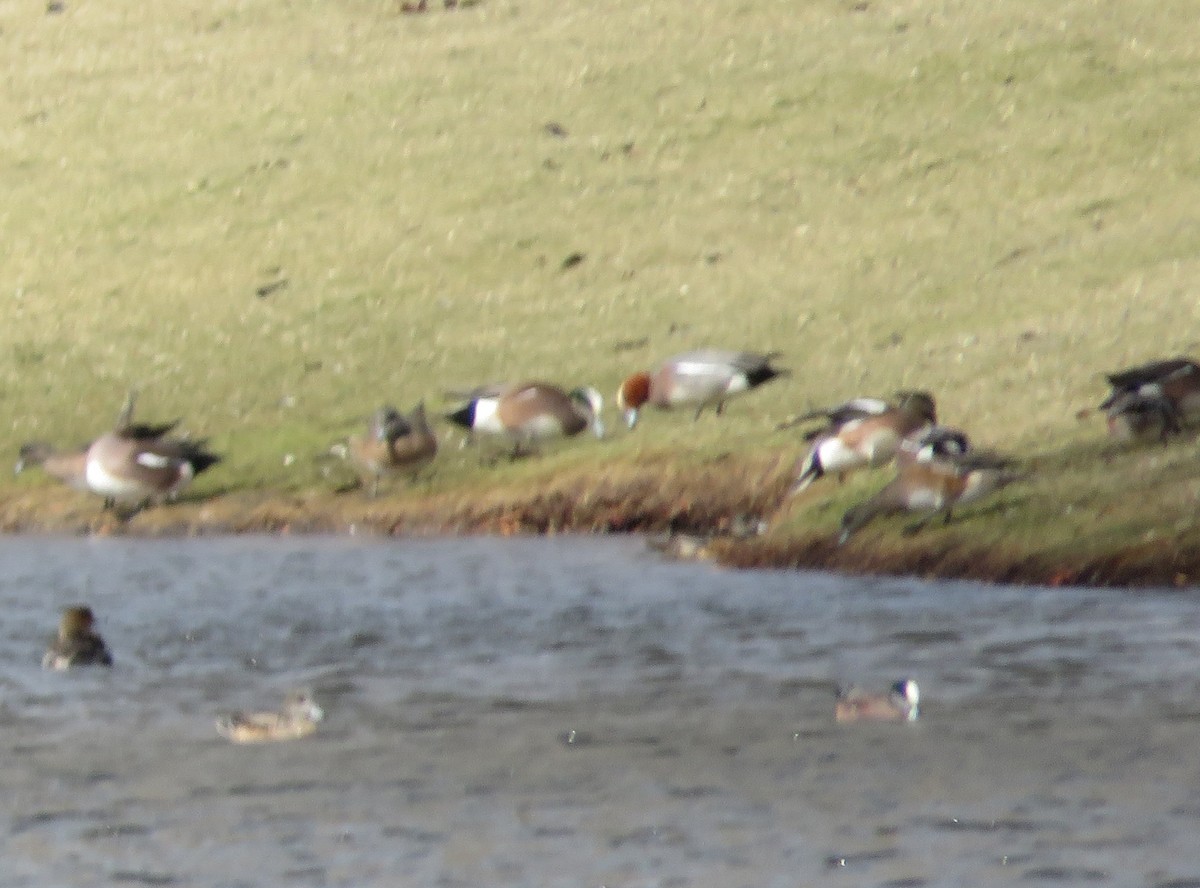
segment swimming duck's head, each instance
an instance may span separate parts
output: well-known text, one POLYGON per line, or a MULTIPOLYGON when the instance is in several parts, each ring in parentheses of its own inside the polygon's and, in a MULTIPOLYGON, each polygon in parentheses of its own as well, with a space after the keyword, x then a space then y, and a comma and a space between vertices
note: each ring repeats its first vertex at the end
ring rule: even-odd
POLYGON ((917 717, 920 694, 917 682, 911 678, 905 678, 896 682, 892 688, 892 692, 895 697, 907 711, 909 720, 913 720, 917 717))
POLYGON ((60 637, 69 637, 90 632, 95 622, 94 614, 90 607, 82 605, 65 608, 60 619, 59 632, 60 637))

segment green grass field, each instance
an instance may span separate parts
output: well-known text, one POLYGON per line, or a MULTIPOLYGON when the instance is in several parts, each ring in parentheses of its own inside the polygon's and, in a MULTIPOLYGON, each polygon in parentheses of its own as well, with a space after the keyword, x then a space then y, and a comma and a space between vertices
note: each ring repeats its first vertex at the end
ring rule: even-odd
MULTIPOLYGON (((1200 348, 1200 219, 1200 18, 1180 0, 930 2, 743 0, 583 3, 501 0, 407 16, 390 0, 68 1, 61 15, 36 2, 0 4, 4 251, 0 251, 2 450, 33 438, 79 444, 110 425, 128 387, 140 386, 143 418, 179 416, 228 456, 196 492, 279 491, 289 495, 330 485, 315 459, 383 401, 440 407, 443 388, 532 377, 597 385, 610 398, 623 375, 698 345, 782 351, 794 375, 733 404, 722 419, 651 413, 637 430, 600 443, 580 439, 526 464, 482 469, 472 453, 447 448, 429 490, 457 494, 569 475, 599 476, 666 455, 683 469, 728 454, 787 466, 803 445, 772 427, 800 409, 918 386, 937 392, 942 420, 966 428, 978 442, 1031 459, 1036 476, 999 500, 1005 506, 943 531, 1044 553, 1096 551, 1153 539, 1190 545, 1200 486, 1195 442, 1109 454, 1101 417, 1077 418, 1106 394, 1101 371, 1200 348)), ((829 533, 842 509, 884 482, 879 472, 797 504, 779 533, 829 533)), ((49 483, 28 476, 0 484, 0 496, 25 496, 49 483)), ((895 524, 880 524, 866 540, 894 537, 895 524)))

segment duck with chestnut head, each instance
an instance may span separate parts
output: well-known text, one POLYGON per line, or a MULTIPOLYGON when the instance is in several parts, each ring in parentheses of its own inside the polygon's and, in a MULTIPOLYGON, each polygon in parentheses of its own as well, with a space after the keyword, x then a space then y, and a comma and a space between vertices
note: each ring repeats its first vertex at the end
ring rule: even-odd
POLYGON ((712 407, 717 415, 722 414, 727 399, 752 390, 790 372, 771 364, 780 354, 776 352, 761 354, 752 352, 705 349, 680 354, 667 359, 652 371, 641 371, 626 378, 617 392, 617 406, 624 414, 628 426, 631 430, 639 420, 641 408, 647 404, 663 410, 679 407, 695 407, 694 420, 698 419, 706 407, 712 407))

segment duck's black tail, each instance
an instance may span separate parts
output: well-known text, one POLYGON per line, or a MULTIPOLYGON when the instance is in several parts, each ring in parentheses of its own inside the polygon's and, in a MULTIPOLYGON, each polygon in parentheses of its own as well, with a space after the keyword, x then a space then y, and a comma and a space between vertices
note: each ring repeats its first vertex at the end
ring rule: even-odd
POLYGON ((814 447, 803 463, 799 474, 789 491, 788 496, 794 496, 808 487, 811 483, 824 475, 825 471, 820 459, 818 448, 814 447))
POLYGON ((459 409, 444 415, 447 420, 461 427, 469 430, 473 428, 477 401, 471 400, 459 409))

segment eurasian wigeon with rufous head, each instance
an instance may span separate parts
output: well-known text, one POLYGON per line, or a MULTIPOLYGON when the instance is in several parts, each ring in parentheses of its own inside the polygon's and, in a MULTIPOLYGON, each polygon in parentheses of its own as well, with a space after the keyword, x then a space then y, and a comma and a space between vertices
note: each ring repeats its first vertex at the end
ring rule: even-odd
POLYGON ((617 407, 623 411, 629 428, 633 428, 639 419, 640 409, 647 404, 663 409, 685 406, 696 408, 693 419, 698 419, 705 408, 711 406, 719 416, 728 398, 754 389, 789 372, 773 366, 771 362, 780 355, 775 352, 766 354, 718 350, 699 350, 678 355, 666 360, 652 372, 642 371, 629 376, 621 385, 617 394, 617 407))

